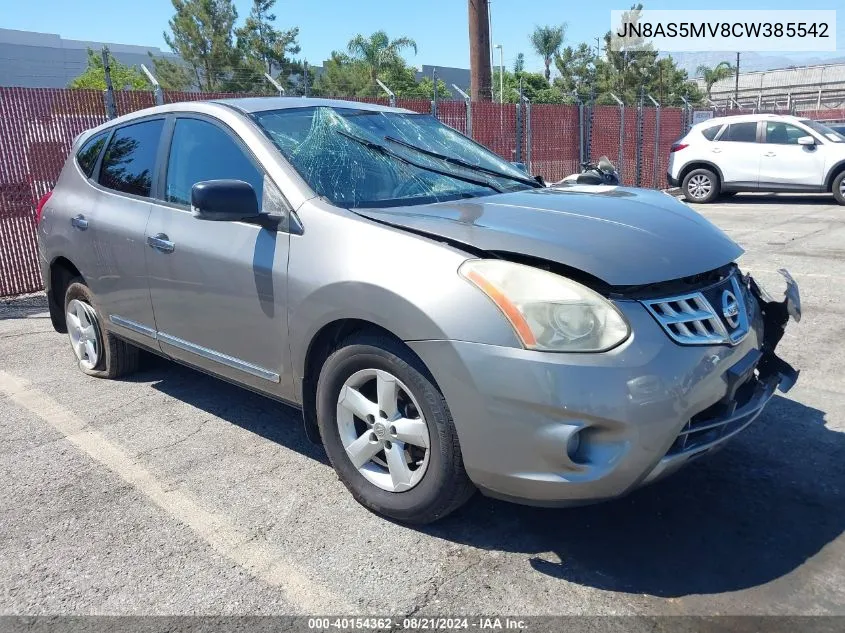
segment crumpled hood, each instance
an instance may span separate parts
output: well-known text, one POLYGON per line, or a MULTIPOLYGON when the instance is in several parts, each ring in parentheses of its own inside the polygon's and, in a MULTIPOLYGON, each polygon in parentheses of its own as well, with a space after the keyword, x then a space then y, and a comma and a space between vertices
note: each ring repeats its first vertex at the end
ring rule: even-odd
POLYGON ((736 260, 744 251, 723 232, 683 203, 658 191, 617 187, 595 187, 593 191, 551 187, 437 204, 379 209, 354 209, 358 214, 377 221, 448 239, 483 250, 524 254, 556 262, 588 273, 611 285, 638 285, 678 279, 711 270, 736 260))

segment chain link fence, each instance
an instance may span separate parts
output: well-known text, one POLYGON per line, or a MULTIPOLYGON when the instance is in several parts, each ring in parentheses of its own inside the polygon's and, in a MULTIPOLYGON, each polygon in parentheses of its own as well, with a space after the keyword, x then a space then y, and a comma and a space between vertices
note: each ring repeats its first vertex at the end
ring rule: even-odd
MULTIPOLYGON (((619 169, 623 185, 660 188, 664 186, 669 147, 688 130, 693 112, 682 108, 651 106, 641 97, 639 105, 573 105, 452 101, 432 101, 424 99, 391 99, 396 106, 420 113, 433 114, 446 124, 476 140, 506 160, 525 163, 529 173, 541 176, 549 183, 581 170, 579 163, 606 155, 619 169)), ((77 134, 108 120, 103 92, 82 89, 0 88, 0 296, 10 296, 39 290, 42 284, 38 267, 34 218, 37 201, 53 187, 77 134)), ((114 108, 118 116, 155 105, 152 91, 114 91, 114 108)), ((164 103, 250 96, 242 94, 178 92, 164 92, 164 103)), ((845 111, 826 110, 817 112, 806 111, 801 114, 822 120, 845 120, 845 111)), ((390 105, 391 98, 371 97, 353 100, 390 105)))

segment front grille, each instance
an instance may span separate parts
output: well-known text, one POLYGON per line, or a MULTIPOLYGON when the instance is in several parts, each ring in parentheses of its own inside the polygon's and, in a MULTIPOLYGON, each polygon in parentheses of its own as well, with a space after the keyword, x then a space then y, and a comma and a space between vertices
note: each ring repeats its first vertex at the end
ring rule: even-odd
POLYGON ((674 341, 686 345, 738 344, 749 331, 749 322, 744 288, 739 282, 735 273, 726 279, 696 292, 657 299, 642 300, 643 304, 674 341))

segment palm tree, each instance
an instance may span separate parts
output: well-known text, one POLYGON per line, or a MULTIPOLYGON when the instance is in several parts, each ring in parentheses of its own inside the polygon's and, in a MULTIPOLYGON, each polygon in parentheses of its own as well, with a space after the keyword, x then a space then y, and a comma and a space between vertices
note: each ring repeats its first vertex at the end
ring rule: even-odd
POLYGON ((417 51, 416 42, 412 39, 405 37, 390 40, 385 31, 377 31, 367 38, 359 34, 349 41, 347 48, 350 55, 368 67, 372 83, 374 84, 381 70, 387 67, 402 63, 400 52, 406 48, 413 48, 415 55, 417 51))
POLYGON ((559 52, 565 38, 566 29, 567 25, 565 23, 559 26, 550 26, 536 27, 529 39, 536 53, 543 58, 545 69, 545 77, 548 83, 550 80, 550 65, 559 52))
POLYGON ((702 77, 705 83, 707 99, 711 98, 711 91, 714 84, 724 79, 731 77, 736 72, 736 68, 726 61, 722 61, 713 68, 703 65, 698 66, 695 73, 702 77))

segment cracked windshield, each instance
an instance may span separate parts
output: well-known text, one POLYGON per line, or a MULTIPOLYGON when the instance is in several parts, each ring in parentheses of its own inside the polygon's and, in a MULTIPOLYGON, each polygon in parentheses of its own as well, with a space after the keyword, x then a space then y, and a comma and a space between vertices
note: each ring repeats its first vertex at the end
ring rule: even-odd
POLYGON ((320 107, 285 109, 255 114, 258 123, 291 164, 316 192, 338 206, 350 208, 381 207, 420 204, 488 195, 499 192, 522 190, 540 185, 519 169, 428 115, 320 107))

